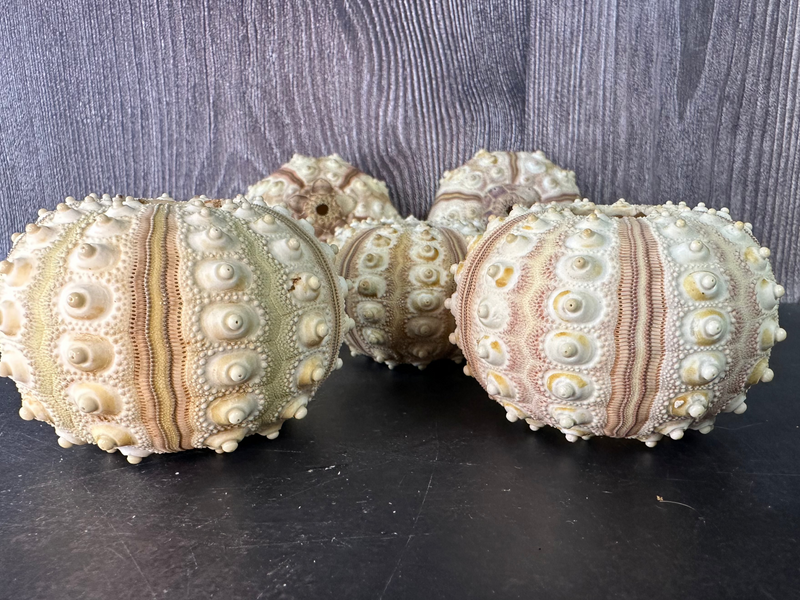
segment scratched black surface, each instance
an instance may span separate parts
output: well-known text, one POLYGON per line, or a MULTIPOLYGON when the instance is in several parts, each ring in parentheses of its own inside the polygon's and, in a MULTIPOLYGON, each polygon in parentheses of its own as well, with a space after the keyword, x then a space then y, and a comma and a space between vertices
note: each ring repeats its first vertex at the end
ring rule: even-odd
POLYGON ((753 388, 744 416, 723 415, 710 436, 692 432, 679 442, 667 440, 651 451, 641 443, 600 439, 571 445, 554 429, 531 433, 520 423, 508 424, 503 411, 452 363, 435 364, 423 372, 402 368, 392 371, 361 358, 351 360, 325 384, 304 421, 289 423, 276 441, 249 437, 234 454, 222 456, 206 451, 151 457, 135 467, 92 446, 62 450, 51 427, 17 418, 18 395, 6 379, 0 385, 0 597, 16 599, 279 598, 765 598, 798 598, 800 544, 800 407, 797 396, 800 349, 800 305, 783 306, 782 323, 790 338, 774 352, 775 382, 753 388))

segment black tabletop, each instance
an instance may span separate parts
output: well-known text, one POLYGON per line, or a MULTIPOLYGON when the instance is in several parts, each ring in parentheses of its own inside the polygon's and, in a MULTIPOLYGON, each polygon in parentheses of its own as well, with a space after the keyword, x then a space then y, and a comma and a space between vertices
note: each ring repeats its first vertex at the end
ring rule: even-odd
POLYGON ((790 337, 773 352, 774 382, 753 388, 745 415, 722 415, 709 436, 690 431, 681 441, 664 440, 653 450, 636 441, 600 439, 570 443, 558 431, 547 428, 533 434, 523 422, 508 423, 504 411, 452 362, 437 363, 422 372, 410 367, 390 370, 367 359, 345 357, 345 366, 323 385, 304 420, 288 422, 275 442, 258 436, 247 438, 234 453, 221 456, 207 450, 149 457, 136 467, 91 445, 62 450, 51 427, 18 418, 19 397, 10 381, 0 383, 0 597, 12 599, 285 598, 549 598, 744 598, 800 598, 800 376, 800 305, 782 307, 780 320, 790 337))

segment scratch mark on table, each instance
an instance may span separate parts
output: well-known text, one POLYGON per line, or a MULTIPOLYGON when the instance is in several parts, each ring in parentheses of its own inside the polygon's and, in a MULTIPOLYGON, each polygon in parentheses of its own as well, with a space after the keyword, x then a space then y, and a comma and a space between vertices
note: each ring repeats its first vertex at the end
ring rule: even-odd
POLYGON ((126 560, 124 556, 123 556, 112 547, 114 546, 108 546, 108 549, 118 557, 122 560, 124 561, 126 560))
POLYGON ((693 507, 687 504, 675 501, 672 501, 666 500, 662 497, 657 495, 657 501, 660 503, 668 503, 683 506, 692 510, 696 512, 700 512, 698 510, 693 507))
POLYGON ((382 600, 400 566, 405 553, 414 535, 417 523, 425 505, 433 480, 438 462, 440 449, 440 442, 438 434, 438 422, 435 422, 436 453, 431 474, 420 506, 412 525, 412 530, 409 534, 405 543, 399 555, 393 570, 390 575, 378 600, 382 600))
POLYGON ((729 428, 731 427, 716 426, 715 428, 720 430, 733 431, 738 431, 755 426, 765 424, 765 422, 756 422, 739 427, 729 428))
POLYGON ((54 445, 46 442, 28 434, 18 430, 17 435, 25 437, 34 441, 49 448, 49 449, 54 450, 54 445))
MULTIPOLYGON (((416 527, 417 522, 421 514, 430 490, 435 471, 435 465, 434 468, 434 472, 431 473, 422 502, 419 509, 414 521, 412 529, 416 527)), ((438 452, 437 454, 437 461, 438 459, 438 452)))
POLYGON ((131 552, 124 539, 114 526, 112 520, 107 518, 103 515, 110 528, 118 539, 144 581, 152 597, 156 599, 156 595, 149 581, 143 572, 140 566, 131 552))
POLYGON ((272 499, 276 501, 280 500, 284 500, 295 497, 304 493, 312 489, 314 489, 327 484, 336 480, 339 477, 333 477, 335 478, 328 479, 308 487, 302 489, 294 493, 272 499))
POLYGON ((393 578, 399 567, 405 552, 410 543, 411 540, 414 536, 413 532, 408 535, 406 542, 401 551, 397 561, 392 572, 389 577, 381 594, 378 600, 382 600, 393 579, 393 578))
MULTIPOLYGON (((232 546, 224 546, 222 550, 244 550, 267 547, 286 547, 305 544, 320 543, 324 544, 328 543, 355 540, 383 540, 396 538, 397 534, 382 534, 380 535, 368 535, 339 537, 335 536, 331 539, 327 538, 320 538, 281 542, 269 542, 254 544, 240 544, 232 546)), ((429 535, 428 533, 415 534, 420 537, 429 535)), ((214 546, 213 542, 209 545, 214 546)))

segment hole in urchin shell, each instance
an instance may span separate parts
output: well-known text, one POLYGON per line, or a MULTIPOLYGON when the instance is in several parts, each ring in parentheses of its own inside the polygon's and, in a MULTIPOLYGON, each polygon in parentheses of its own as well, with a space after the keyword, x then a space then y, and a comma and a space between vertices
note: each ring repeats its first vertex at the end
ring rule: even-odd
POLYGON ((321 216, 322 216, 326 215, 329 211, 329 209, 328 205, 323 203, 324 204, 321 204, 317 205, 316 210, 317 214, 321 216))
POLYGON ((632 215, 625 214, 621 214, 606 212, 605 215, 611 218, 621 219, 626 217, 630 217, 638 219, 641 218, 646 218, 647 214, 641 211, 639 211, 632 215))

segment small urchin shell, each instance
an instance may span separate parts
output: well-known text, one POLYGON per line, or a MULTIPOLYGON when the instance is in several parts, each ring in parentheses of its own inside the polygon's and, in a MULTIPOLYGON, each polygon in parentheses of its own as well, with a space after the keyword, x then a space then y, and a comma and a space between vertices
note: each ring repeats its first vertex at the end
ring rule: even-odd
POLYGON ((284 209, 270 209, 241 201, 213 202, 201 197, 186 203, 163 197, 156 200, 89 195, 82 203, 69 198, 54 211, 40 210, 38 221, 16 236, 8 258, 0 264, 0 374, 14 379, 22 397, 21 417, 46 421, 55 427, 62 447, 93 442, 106 451, 120 450, 133 463, 150 454, 204 447, 231 452, 246 435, 258 433, 274 439, 284 419, 304 417, 307 403, 326 376, 341 364, 337 356, 346 325, 343 294, 347 283, 335 274, 332 249, 316 240, 309 224, 295 221, 284 209))
POLYGON ((356 223, 338 231, 334 241, 341 249, 337 255, 336 264, 339 271, 352 285, 346 297, 346 312, 356 323, 344 338, 354 355, 364 354, 393 368, 396 364, 407 363, 423 368, 433 360, 444 358, 461 359, 460 351, 448 341, 456 324, 446 306, 449 297, 456 289, 450 268, 464 258, 467 244, 458 232, 409 217, 405 220, 399 219, 356 223))
POLYGON ((457 291, 450 302, 458 326, 454 338, 466 357, 470 371, 495 400, 505 406, 509 420, 525 419, 533 430, 546 424, 560 429, 572 441, 594 435, 639 439, 652 446, 664 435, 679 439, 687 428, 709 432, 719 411, 743 413, 746 390, 753 384, 773 379, 768 364, 771 346, 787 337, 778 324, 778 302, 785 290, 774 281, 767 248, 759 247, 749 224, 732 221, 726 209, 708 209, 701 203, 693 210, 684 205, 634 206, 621 201, 607 207, 579 201, 569 206, 516 208, 506 217, 493 220, 482 237, 474 239, 467 258, 456 270, 457 291))
POLYGON ((312 224, 318 238, 324 241, 330 241, 336 228, 360 220, 398 217, 398 213, 391 203, 385 183, 365 174, 336 154, 318 158, 295 154, 292 159, 273 174, 250 186, 246 195, 250 200, 260 197, 270 206, 285 204, 296 219, 305 219, 312 224))
POLYGON ((473 235, 485 229, 489 216, 505 216, 515 204, 528 207, 535 203, 572 202, 581 194, 575 182, 575 173, 561 168, 547 159, 543 152, 521 152, 503 151, 489 152, 483 149, 461 167, 444 173, 428 216, 429 221, 456 228, 466 235, 473 235))

